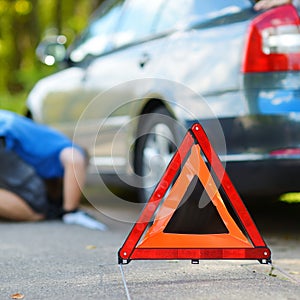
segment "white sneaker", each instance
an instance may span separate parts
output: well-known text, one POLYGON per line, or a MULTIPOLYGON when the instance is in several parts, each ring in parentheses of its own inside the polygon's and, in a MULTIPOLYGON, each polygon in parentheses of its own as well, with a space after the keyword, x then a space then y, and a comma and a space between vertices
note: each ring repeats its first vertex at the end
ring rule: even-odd
POLYGON ((78 210, 78 211, 70 213, 63 215, 62 219, 65 224, 73 224, 80 225, 87 228, 105 231, 108 229, 106 225, 96 220, 86 213, 86 212, 78 210))

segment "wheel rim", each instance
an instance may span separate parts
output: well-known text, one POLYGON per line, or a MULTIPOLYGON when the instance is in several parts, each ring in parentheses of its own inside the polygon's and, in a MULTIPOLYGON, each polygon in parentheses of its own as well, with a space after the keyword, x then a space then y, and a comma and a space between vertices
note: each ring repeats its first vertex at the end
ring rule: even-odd
POLYGON ((146 200, 149 199, 158 181, 161 177, 167 166, 174 154, 176 150, 175 142, 175 138, 172 132, 169 127, 165 124, 160 123, 155 125, 147 136, 145 144, 143 151, 142 170, 143 186, 146 200))

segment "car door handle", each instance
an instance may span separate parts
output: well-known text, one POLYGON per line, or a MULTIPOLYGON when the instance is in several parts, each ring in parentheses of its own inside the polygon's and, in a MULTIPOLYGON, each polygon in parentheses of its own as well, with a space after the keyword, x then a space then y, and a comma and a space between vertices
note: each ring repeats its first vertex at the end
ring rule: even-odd
POLYGON ((142 68, 144 68, 146 64, 150 61, 150 55, 147 53, 143 53, 139 61, 139 66, 142 68))

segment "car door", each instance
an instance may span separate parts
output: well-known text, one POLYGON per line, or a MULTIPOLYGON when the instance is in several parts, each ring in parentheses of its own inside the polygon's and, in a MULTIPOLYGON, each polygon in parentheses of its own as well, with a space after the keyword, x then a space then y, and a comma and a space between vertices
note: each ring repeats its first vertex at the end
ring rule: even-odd
POLYGON ((150 2, 146 0, 129 0, 126 4, 117 28, 113 36, 113 48, 110 52, 100 56, 91 63, 87 69, 85 83, 85 90, 93 100, 90 106, 86 111, 84 115, 85 120, 97 118, 95 130, 93 135, 94 141, 94 163, 101 168, 101 173, 109 172, 126 173, 132 144, 128 139, 128 130, 130 130, 130 119, 132 104, 131 100, 136 100, 136 86, 133 81, 146 77, 151 67, 151 54, 158 51, 155 47, 155 43, 151 39, 153 31, 153 24, 156 19, 157 12, 164 0, 158 0, 150 2))

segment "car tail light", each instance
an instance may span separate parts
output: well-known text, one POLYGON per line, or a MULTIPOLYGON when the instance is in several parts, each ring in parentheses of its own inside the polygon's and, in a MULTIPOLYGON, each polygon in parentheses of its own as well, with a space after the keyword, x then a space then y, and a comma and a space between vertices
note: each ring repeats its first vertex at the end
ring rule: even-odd
POLYGON ((251 22, 247 38, 245 52, 241 70, 246 73, 251 72, 261 72, 284 71, 292 70, 296 71, 300 71, 300 21, 297 11, 293 5, 285 5, 266 11, 258 16, 251 22))

